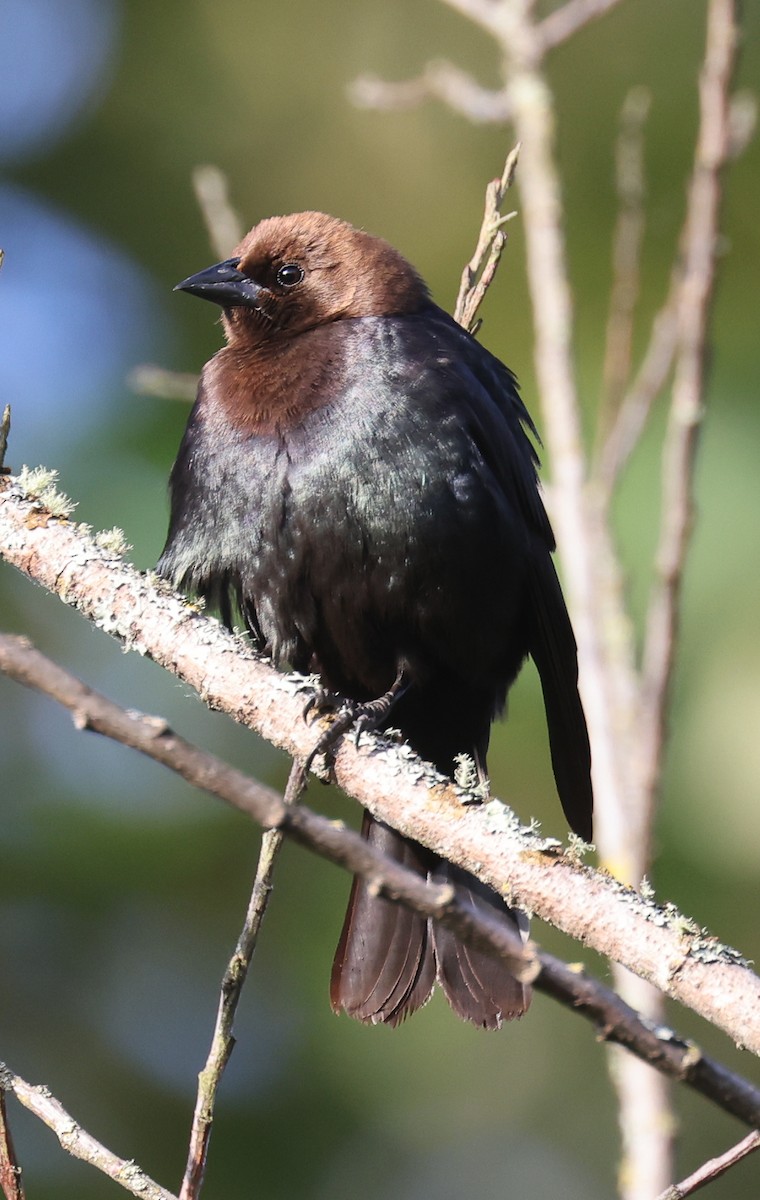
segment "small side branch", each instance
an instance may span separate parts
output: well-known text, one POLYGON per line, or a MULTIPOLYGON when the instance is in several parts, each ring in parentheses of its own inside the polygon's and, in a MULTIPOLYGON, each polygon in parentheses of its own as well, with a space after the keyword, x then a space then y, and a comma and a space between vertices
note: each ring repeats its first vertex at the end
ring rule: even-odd
POLYGON ((610 414, 617 411, 630 375, 634 316, 639 294, 640 258, 645 221, 644 210, 645 189, 643 155, 644 145, 643 132, 651 101, 649 91, 639 87, 631 90, 626 97, 621 114, 616 160, 616 175, 619 209, 613 239, 613 276, 607 325, 603 371, 601 419, 599 432, 603 437, 610 414))
POLYGON ((138 394, 191 403, 195 399, 198 386, 198 376, 188 372, 177 372, 152 364, 140 364, 130 371, 127 381, 129 386, 138 394))
POLYGON ((466 72, 449 62, 437 60, 428 63, 418 77, 401 81, 386 81, 371 75, 364 75, 353 81, 349 88, 349 98, 357 107, 385 111, 407 110, 419 106, 425 99, 437 99, 454 112, 478 124, 507 122, 510 115, 510 106, 504 91, 485 88, 466 72))
POLYGON ((587 24, 603 16, 619 4, 621 0, 569 0, 566 4, 548 16, 538 25, 537 30, 544 52, 566 41, 587 24))
POLYGON ((659 1200, 682 1200, 718 1178, 748 1155, 760 1149, 760 1132, 755 1131, 748 1136, 726 1153, 707 1162, 681 1183, 673 1185, 660 1195, 659 1200))
POLYGON ((197 201, 202 213, 213 250, 222 259, 228 258, 244 233, 242 222, 230 202, 227 177, 220 169, 212 165, 197 166, 193 173, 193 184, 197 201))
MULTIPOLYGON (((205 1066, 200 1073, 186 1167, 179 1200, 197 1200, 203 1183, 216 1101, 220 1083, 234 1046, 233 1026, 237 1010, 272 891, 274 870, 283 841, 283 833, 277 829, 264 832, 253 886, 242 930, 222 980, 218 1009, 210 1049, 205 1066)), ((304 769, 300 761, 294 761, 285 797, 285 805, 296 803, 305 785, 304 769)))
POLYGON ((476 318, 477 313, 494 278, 507 238, 505 224, 515 216, 514 212, 502 215, 501 206, 514 178, 520 148, 518 144, 508 154, 501 177, 493 180, 487 186, 485 200, 485 210, 475 250, 471 259, 464 269, 453 314, 456 321, 470 332, 475 333, 480 323, 476 318))
POLYGON ((678 292, 677 309, 678 346, 673 391, 662 464, 662 519, 656 559, 657 578, 650 598, 643 658, 641 755, 644 798, 651 806, 659 780, 666 723, 667 702, 674 661, 682 579, 693 519, 693 475, 702 416, 708 345, 708 323, 715 282, 721 195, 721 173, 732 152, 732 130, 729 92, 736 61, 738 38, 736 0, 711 0, 708 10, 707 48, 700 80, 700 124, 682 244, 683 273, 678 292))
POLYGON ((0 1063, 0 1088, 13 1093, 20 1103, 37 1117, 55 1133, 63 1149, 73 1156, 93 1166, 140 1200, 177 1200, 176 1196, 166 1190, 148 1176, 134 1162, 118 1157, 84 1130, 44 1086, 33 1086, 0 1063))

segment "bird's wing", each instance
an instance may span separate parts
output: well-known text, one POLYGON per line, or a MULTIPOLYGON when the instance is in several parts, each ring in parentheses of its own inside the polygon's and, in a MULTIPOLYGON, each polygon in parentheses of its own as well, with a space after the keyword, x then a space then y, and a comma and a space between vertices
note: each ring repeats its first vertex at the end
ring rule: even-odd
POLYGON ((525 619, 528 632, 528 647, 540 675, 545 704, 553 768, 563 810, 573 830, 588 842, 592 833, 592 797, 589 742, 585 718, 578 692, 577 646, 551 553, 556 545, 539 491, 537 477, 538 458, 527 431, 538 437, 520 397, 514 375, 468 335, 448 329, 443 336, 458 345, 458 354, 452 356, 450 367, 460 381, 459 405, 484 463, 511 508, 522 516, 527 534, 527 590, 525 619))

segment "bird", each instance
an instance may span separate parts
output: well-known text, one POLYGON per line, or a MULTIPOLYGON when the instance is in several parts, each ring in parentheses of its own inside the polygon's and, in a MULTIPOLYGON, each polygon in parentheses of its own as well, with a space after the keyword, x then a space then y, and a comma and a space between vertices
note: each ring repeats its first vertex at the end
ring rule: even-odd
MULTIPOLYGON (((328 214, 310 211, 263 219, 248 232, 229 258, 188 277, 175 288, 219 305, 226 344, 206 363, 170 478, 170 527, 157 570, 179 590, 203 596, 230 629, 237 615, 258 647, 279 667, 320 676, 325 696, 345 697, 358 717, 374 711, 378 728, 398 730, 419 756, 453 779, 459 755, 468 755, 484 781, 491 724, 504 710, 508 691, 528 656, 534 660, 542 684, 554 777, 565 817, 577 836, 591 841, 593 805, 588 734, 579 692, 576 642, 552 557, 556 545, 539 490, 538 435, 510 370, 433 301, 421 275, 389 242, 328 214)), ((353 884, 329 984, 332 1008, 366 1023, 397 1025, 427 1002, 437 982, 456 1015, 486 1030, 525 1013, 531 994, 497 959, 459 941, 449 929, 378 896, 357 876, 353 884)), ((377 848, 425 878, 450 882, 465 904, 501 917, 524 934, 525 917, 487 886, 365 812, 361 835, 377 848)))

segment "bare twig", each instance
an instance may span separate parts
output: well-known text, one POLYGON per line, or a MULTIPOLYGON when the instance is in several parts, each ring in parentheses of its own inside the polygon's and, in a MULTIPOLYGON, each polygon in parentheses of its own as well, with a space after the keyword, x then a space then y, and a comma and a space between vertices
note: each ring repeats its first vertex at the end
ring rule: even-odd
POLYGON ((567 40, 585 25, 603 16, 619 4, 621 0, 569 0, 565 4, 547 17, 538 25, 537 29, 543 53, 567 40))
MULTIPOLYGON (((197 166, 193 173, 193 185, 214 253, 222 259, 228 258, 243 235, 242 222, 229 201, 227 178, 221 170, 211 165, 197 166)), ((141 364, 133 369, 128 378, 128 384, 136 393, 186 402, 195 401, 198 384, 198 376, 191 373, 175 372, 153 364, 141 364)))
MULTIPOLYGON (((662 1073, 649 1069, 652 1065, 623 1053, 614 1045, 610 1050, 608 1066, 618 1099, 618 1121, 621 1139, 621 1153, 618 1173, 622 1198, 626 1200, 650 1200, 672 1176, 676 1125, 673 1114, 672 1093, 668 1078, 662 1073)), ((665 1003, 662 993, 613 963, 613 982, 627 1003, 639 1007, 642 1016, 656 1028, 664 1021, 665 1003)))
POLYGON ((130 373, 127 381, 132 390, 140 394, 187 402, 194 401, 198 385, 198 376, 192 373, 177 372, 152 364, 142 364, 135 367, 130 373))
MULTIPOLYGON (((187 1162, 179 1200, 197 1200, 203 1182, 217 1094, 224 1071, 234 1046, 233 1025, 239 1002, 255 950, 272 889, 274 869, 284 836, 281 830, 273 829, 264 833, 255 877, 243 927, 222 981, 216 1020, 206 1064, 200 1073, 187 1162)), ((294 759, 284 799, 286 805, 296 803, 305 786, 303 763, 294 759)))
POLYGON ((645 194, 643 151, 643 130, 651 102, 650 92, 643 88, 635 88, 628 93, 622 108, 616 158, 616 174, 619 209, 613 240, 613 275, 604 355, 601 416, 597 436, 604 436, 611 414, 617 411, 630 375, 634 315, 639 293, 640 255, 645 222, 643 205, 645 194))
POLYGON ((713 0, 709 3, 706 55, 700 79, 700 124, 681 249, 683 268, 677 303, 678 351, 662 469, 662 519, 656 559, 657 578, 650 598, 643 658, 642 707, 643 725, 639 750, 644 801, 651 809, 659 781, 665 732, 668 695, 674 660, 679 613, 680 591, 693 517, 693 478, 696 453, 703 412, 709 316, 715 281, 721 195, 721 173, 731 154, 731 133, 729 91, 737 56, 738 37, 736 0, 713 0))
MULTIPOLYGON (((663 501, 658 568, 660 575, 651 600, 640 693, 636 767, 638 773, 636 807, 616 827, 622 839, 604 850, 619 858, 622 845, 630 848, 626 856, 634 865, 634 883, 647 869, 664 742, 669 680, 674 656, 680 581, 688 542, 693 466, 702 405, 709 301, 714 277, 720 194, 719 172, 731 153, 729 90, 736 42, 735 14, 730 3, 710 6, 701 91, 700 129, 679 259, 673 270, 670 296, 653 329, 652 339, 633 392, 624 401, 613 447, 620 451, 622 432, 631 446, 640 434, 654 398, 667 377, 673 352, 677 352, 676 378, 663 463, 663 501)), ((663 1080, 629 1059, 615 1059, 624 1149, 623 1168, 628 1180, 626 1194, 629 1200, 647 1199, 660 1191, 671 1174, 673 1120, 663 1080)), ((653 1020, 662 1020, 663 1002, 659 993, 642 994, 641 981, 623 979, 617 966, 613 976, 621 992, 653 1020)), ((620 469, 620 453, 612 471, 620 469)))
POLYGON ((758 1126, 760 1089, 702 1054, 698 1046, 682 1040, 665 1025, 656 1025, 638 1013, 618 994, 577 968, 555 959, 544 951, 538 950, 541 970, 532 983, 534 990, 551 995, 565 1005, 571 999, 573 1009, 593 1021, 599 1039, 630 1051, 635 1060, 654 1068, 666 1077, 683 1084, 716 1103, 750 1125, 758 1126))
MULTIPOLYGON (((604 15, 618 4, 621 0, 569 0, 566 4, 534 27, 537 35, 533 39, 535 51, 535 61, 539 61, 545 52, 568 39, 586 24, 604 15)), ((520 22, 530 18, 536 0, 502 0, 492 4, 485 0, 443 0, 446 4, 484 29, 502 43, 507 40, 514 19, 520 22)))
POLYGON ((505 6, 501 0, 495 3, 490 0, 443 0, 447 5, 479 26, 493 36, 498 37, 500 32, 501 19, 505 6))
POLYGON ((666 301, 653 319, 649 342, 640 366, 632 384, 621 401, 617 416, 608 434, 599 459, 598 477, 607 503, 618 478, 641 437, 654 402, 665 386, 673 364, 677 341, 676 303, 680 273, 677 266, 674 271, 666 301))
POLYGON ((445 104, 453 111, 476 123, 505 123, 510 117, 510 106, 503 90, 494 90, 483 87, 471 76, 450 62, 437 60, 426 64, 421 75, 409 80, 391 82, 369 75, 360 76, 349 86, 349 97, 356 106, 384 111, 404 110, 416 107, 426 99, 435 98, 445 104))
POLYGON ((5 1085, 0 1073, 0 1187, 6 1200, 25 1200, 22 1179, 21 1169, 18 1163, 8 1122, 5 1100, 5 1085))
POLYGON ((241 220, 229 201, 228 184, 225 174, 215 166, 209 165, 197 166, 193 173, 193 183, 196 197, 202 213, 212 247, 221 260, 228 258, 242 237, 244 232, 241 220))
POLYGON ((666 1189, 657 1200, 682 1200, 718 1178, 744 1158, 760 1148, 760 1132, 755 1131, 721 1156, 711 1159, 685 1180, 666 1189))
POLYGON ((85 1131, 52 1095, 44 1085, 33 1086, 0 1063, 0 1087, 14 1094, 20 1103, 35 1115, 55 1133, 63 1149, 73 1156, 95 1167, 123 1188, 143 1200, 178 1200, 175 1196, 148 1177, 134 1162, 118 1157, 85 1131))
MULTIPOLYGON (((173 734, 161 720, 126 711, 93 691, 20 638, 0 636, 0 668, 22 683, 40 689, 73 711, 78 728, 100 732, 140 751, 178 772, 188 781, 224 799, 264 824, 281 830, 357 874, 371 877, 376 887, 426 915, 441 913, 441 897, 447 890, 428 884, 367 846, 359 836, 303 808, 295 811, 275 793, 173 734)), ((593 1023, 601 1039, 621 1045, 665 1074, 680 1081, 747 1123, 760 1125, 760 1089, 705 1056, 694 1044, 682 1041, 666 1027, 650 1025, 609 988, 532 945, 525 948, 501 936, 502 924, 473 922, 469 934, 477 927, 482 944, 512 954, 511 966, 519 970, 522 960, 525 975, 536 987, 593 1023)), ((297 767, 291 775, 286 801, 295 801, 303 777, 297 767)), ((224 1058, 224 1038, 215 1039, 220 1060, 224 1058)), ((235 977, 244 965, 233 960, 230 973, 235 977)), ((449 904, 449 914, 457 908, 456 904, 449 904)))
POLYGON ((479 325, 476 316, 479 308, 495 275, 507 237, 504 225, 515 216, 514 212, 503 215, 500 210, 507 192, 511 186, 516 168, 520 149, 518 144, 508 154, 501 177, 490 181, 486 189, 484 214, 475 250, 471 259, 463 271, 453 314, 456 321, 470 332, 475 332, 479 325))

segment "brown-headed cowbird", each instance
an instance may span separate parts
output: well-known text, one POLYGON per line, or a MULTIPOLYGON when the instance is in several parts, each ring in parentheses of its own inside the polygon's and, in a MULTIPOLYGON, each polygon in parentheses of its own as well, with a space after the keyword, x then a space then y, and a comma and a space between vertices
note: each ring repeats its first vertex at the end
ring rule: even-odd
MULTIPOLYGON (((320 675, 326 689, 362 703, 395 690, 395 699, 381 726, 398 728, 422 757, 452 776, 457 754, 470 754, 483 778, 490 727, 527 655, 534 659, 542 682, 555 778, 564 812, 575 833, 590 840, 592 811, 589 744, 578 691, 575 641, 551 556, 555 541, 537 487, 537 459, 526 430, 536 434, 511 372, 435 304, 414 268, 389 244, 328 215, 310 212, 264 220, 243 239, 232 258, 198 273, 177 287, 221 305, 227 344, 207 364, 171 477, 171 522, 158 570, 180 588, 193 590, 218 606, 228 626, 237 608, 255 642, 279 664, 320 675)), ((361 1020, 396 1024, 427 1000, 437 979, 458 1015, 488 1029, 526 1010, 529 993, 494 959, 459 942, 451 932, 377 896, 355 879, 332 974, 331 1004, 361 1020)), ((487 887, 365 813, 363 835, 390 856, 424 875, 452 880, 460 895, 519 924, 521 918, 487 887)))

